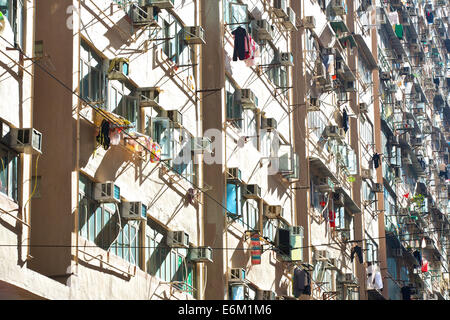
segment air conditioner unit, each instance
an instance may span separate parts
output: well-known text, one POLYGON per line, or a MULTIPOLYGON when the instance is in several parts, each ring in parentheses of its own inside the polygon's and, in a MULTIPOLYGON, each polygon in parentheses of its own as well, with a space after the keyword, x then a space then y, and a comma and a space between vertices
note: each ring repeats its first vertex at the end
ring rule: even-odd
POLYGON ((336 15, 342 15, 346 14, 345 6, 345 2, 342 0, 331 0, 330 5, 331 9, 335 12, 336 15))
POLYGON ((318 98, 309 98, 307 101, 307 111, 309 112, 320 111, 320 104, 318 98))
POLYGON ((368 111, 368 107, 367 103, 361 102, 363 103, 359 103, 360 114, 361 113, 367 113, 368 111))
POLYGON ((243 107, 244 108, 255 109, 256 107, 256 97, 252 90, 248 89, 241 89, 240 92, 240 100, 243 107))
POLYGON ((402 67, 401 69, 400 67, 399 74, 401 75, 405 75, 410 74, 411 70, 410 72, 410 67, 402 67))
POLYGON ((208 246, 204 246, 202 247, 193 247, 189 248, 189 260, 195 262, 213 262, 212 252, 212 248, 208 246))
POLYGON ((229 282, 243 282, 245 279, 246 272, 244 268, 232 268, 230 269, 229 278, 229 282))
POLYGON ((287 0, 273 0, 273 11, 275 15, 279 18, 283 18, 287 17, 287 0))
POLYGON ((235 182, 242 183, 241 172, 242 171, 238 168, 228 168, 227 171, 227 181, 230 182, 235 182))
POLYGON ((160 115, 160 117, 165 117, 170 119, 175 127, 181 127, 183 123, 183 116, 181 112, 177 110, 161 110, 160 115))
POLYGON ((403 255, 403 249, 401 248, 394 248, 392 252, 393 256, 396 257, 402 257, 403 255))
POLYGON ((335 138, 339 137, 339 127, 334 125, 329 125, 331 126, 326 126, 324 131, 324 135, 328 138, 335 138))
POLYGON ((16 151, 20 153, 33 154, 42 154, 42 133, 41 133, 33 128, 11 128, 9 135, 9 146, 16 151))
POLYGON ((410 6, 412 7, 406 7, 407 11, 410 16, 417 16, 417 8, 410 6))
POLYGON ((301 226, 291 226, 290 228, 290 232, 291 236, 299 236, 303 238, 304 236, 304 228, 301 226))
POLYGON ((154 6, 163 9, 173 8, 174 6, 174 0, 139 0, 139 5, 142 6, 154 6))
POLYGON ((384 188, 382 183, 374 183, 373 186, 372 191, 376 193, 382 193, 384 192, 384 188))
POLYGON ((361 178, 364 179, 372 179, 372 171, 369 169, 362 168, 361 171, 361 178))
POLYGON ((276 298, 276 294, 274 291, 268 290, 258 290, 257 295, 257 300, 275 300, 276 298))
POLYGON ((357 282, 357 280, 355 276, 351 273, 343 273, 342 275, 341 273, 339 279, 341 283, 352 284, 356 284, 357 282))
POLYGON ((167 236, 167 245, 172 248, 189 248, 189 234, 183 231, 168 231, 167 236))
POLYGON ((261 118, 262 123, 261 125, 262 129, 269 130, 275 130, 277 127, 277 121, 273 118, 261 118))
POLYGON ((202 153, 206 152, 207 153, 211 153, 212 151, 212 143, 210 139, 206 137, 193 137, 191 140, 191 151, 195 153, 202 153))
POLYGON ((391 80, 391 76, 389 72, 385 72, 383 71, 379 73, 380 77, 380 80, 385 81, 391 80))
POLYGON ((277 219, 281 217, 282 215, 282 209, 281 205, 269 205, 265 207, 265 214, 266 218, 271 219, 277 219))
POLYGON ((144 7, 134 6, 132 12, 132 14, 133 24, 137 26, 158 26, 158 10, 155 10, 155 7, 151 6, 144 7))
POLYGON ((124 219, 133 220, 142 220, 146 221, 147 219, 147 206, 143 204, 143 203, 139 201, 135 202, 124 201, 122 202, 121 203, 121 212, 120 210, 121 215, 124 219))
POLYGON ((129 60, 125 58, 115 58, 110 61, 110 65, 108 71, 108 79, 111 80, 126 80, 128 79, 129 71, 129 60))
POLYGON ((141 107, 150 107, 161 108, 159 104, 159 95, 161 91, 159 87, 147 87, 145 88, 140 88, 138 89, 139 101, 141 107))
POLYGON ((358 91, 356 89, 356 85, 355 81, 345 81, 344 86, 345 84, 344 88, 345 92, 354 92, 358 91))
POLYGON ((343 207, 345 203, 344 198, 344 194, 339 192, 335 192, 334 194, 333 192, 333 201, 335 206, 343 207))
POLYGON ((284 66, 294 66, 294 58, 292 53, 291 52, 287 52, 285 53, 281 53, 280 62, 281 65, 284 66))
POLYGON ((328 261, 328 260, 330 257, 330 252, 327 250, 316 250, 315 253, 315 261, 328 261))
POLYGON ((316 24, 315 17, 313 16, 307 16, 302 19, 302 23, 303 27, 307 29, 312 30, 315 28, 316 24))
POLYGON ((206 44, 205 38, 205 34, 204 29, 200 26, 189 26, 184 28, 184 40, 189 44, 206 44))
POLYGON ((256 32, 256 38, 259 40, 273 40, 273 36, 272 27, 268 21, 264 19, 262 20, 254 20, 253 24, 253 28, 256 32))
POLYGON ((109 182, 100 183, 96 183, 94 189, 94 199, 99 202, 112 203, 119 203, 120 201, 120 187, 113 183, 115 182, 107 181, 109 182))
POLYGON ((292 8, 288 7, 287 10, 288 16, 284 18, 281 22, 281 23, 286 29, 291 30, 297 30, 296 20, 296 16, 295 12, 292 8))
POLYGON ((340 61, 336 61, 335 65, 335 69, 337 74, 341 75, 345 74, 345 70, 344 63, 342 60, 338 60, 340 61))
POLYGON ((411 43, 410 46, 410 51, 413 52, 419 52, 420 50, 419 44, 413 43, 411 43))
POLYGON ((244 196, 245 198, 256 199, 261 199, 261 188, 256 184, 249 184, 244 187, 244 196))
POLYGON ((323 177, 319 179, 319 183, 317 187, 318 187, 319 191, 323 193, 328 192, 334 191, 332 185, 331 179, 328 177, 323 177))
POLYGON ((423 142, 423 139, 421 138, 411 138, 410 141, 411 145, 414 146, 422 146, 423 142))

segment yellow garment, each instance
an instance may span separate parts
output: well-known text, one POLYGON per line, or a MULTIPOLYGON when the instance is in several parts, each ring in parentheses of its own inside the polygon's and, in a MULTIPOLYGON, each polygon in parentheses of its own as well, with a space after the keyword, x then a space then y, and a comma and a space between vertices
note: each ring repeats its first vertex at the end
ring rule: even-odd
POLYGON ((94 124, 99 128, 101 124, 104 119, 108 121, 112 124, 113 127, 130 127, 131 123, 126 119, 123 117, 107 111, 99 108, 98 107, 94 107, 95 112, 94 117, 94 124), (97 111, 100 110, 102 111, 97 111))

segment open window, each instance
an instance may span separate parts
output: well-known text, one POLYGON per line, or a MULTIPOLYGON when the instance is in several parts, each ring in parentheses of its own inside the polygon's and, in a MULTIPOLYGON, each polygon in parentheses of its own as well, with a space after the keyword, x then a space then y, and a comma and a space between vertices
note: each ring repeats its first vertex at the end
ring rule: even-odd
POLYGON ((242 217, 242 186, 239 184, 231 183, 227 183, 227 205, 228 215, 232 218, 237 218, 242 217))
POLYGON ((235 0, 223 0, 223 9, 224 23, 230 25, 230 29, 233 30, 240 26, 248 31, 248 26, 247 22, 249 21, 248 14, 248 5, 239 3, 235 0))

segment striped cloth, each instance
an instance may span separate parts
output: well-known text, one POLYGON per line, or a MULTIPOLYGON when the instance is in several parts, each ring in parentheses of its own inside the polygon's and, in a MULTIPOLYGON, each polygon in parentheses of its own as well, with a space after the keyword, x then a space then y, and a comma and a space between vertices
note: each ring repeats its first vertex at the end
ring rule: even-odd
POLYGON ((252 265, 256 265, 261 264, 261 246, 260 237, 258 233, 256 233, 251 235, 251 261, 252 265))

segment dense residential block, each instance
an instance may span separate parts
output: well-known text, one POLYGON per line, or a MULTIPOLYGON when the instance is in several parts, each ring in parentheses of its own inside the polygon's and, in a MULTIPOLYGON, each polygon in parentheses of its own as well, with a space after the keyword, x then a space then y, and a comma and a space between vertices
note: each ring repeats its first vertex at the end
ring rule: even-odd
POLYGON ((0 247, 0 299, 271 300, 449 300, 448 252, 450 248, 449 193, 450 51, 448 1, 330 0, 144 0, 42 0, 38 1, 0 0, 0 247))

